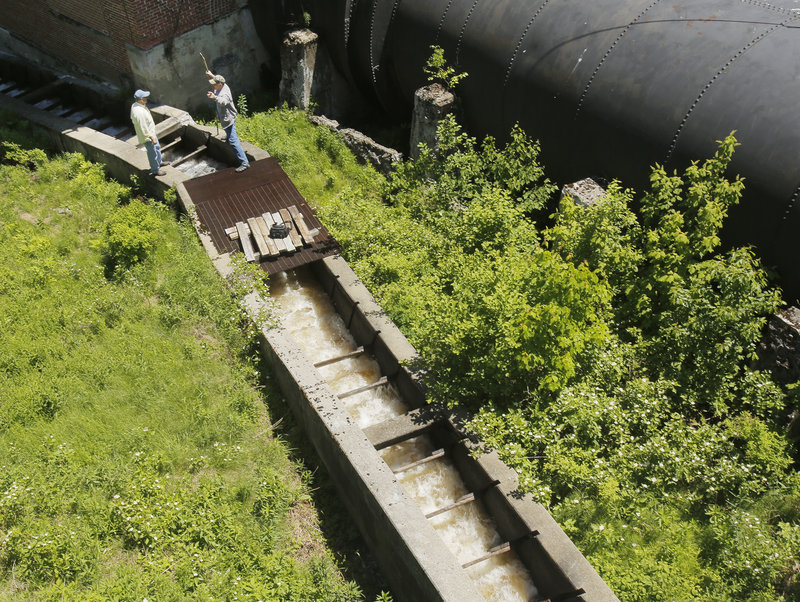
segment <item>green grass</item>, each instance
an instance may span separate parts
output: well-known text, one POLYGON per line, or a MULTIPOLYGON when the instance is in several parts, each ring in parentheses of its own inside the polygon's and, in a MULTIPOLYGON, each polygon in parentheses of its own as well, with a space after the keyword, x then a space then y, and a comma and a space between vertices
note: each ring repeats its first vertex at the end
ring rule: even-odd
POLYGON ((294 109, 273 109, 237 121, 237 130, 241 136, 270 153, 278 162, 304 197, 314 206, 336 197, 345 190, 376 191, 383 179, 373 168, 358 161, 339 136, 326 128, 313 125, 304 112, 294 109))
POLYGON ((142 600, 229 599, 332 600, 361 599, 358 585, 342 578, 332 552, 314 526, 318 521, 309 493, 310 477, 270 426, 269 400, 261 389, 252 329, 232 293, 217 276, 188 223, 178 222, 167 207, 131 198, 130 190, 106 179, 101 169, 76 155, 47 159, 43 153, 6 148, 0 171, 0 480, 0 599, 142 600), (136 206, 154 236, 134 261, 114 262, 108 226, 136 206))

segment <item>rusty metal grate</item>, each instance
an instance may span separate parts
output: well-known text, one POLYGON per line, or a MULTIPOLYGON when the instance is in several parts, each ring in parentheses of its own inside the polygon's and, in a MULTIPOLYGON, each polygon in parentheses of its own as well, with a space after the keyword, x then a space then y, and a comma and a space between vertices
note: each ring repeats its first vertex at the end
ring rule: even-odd
POLYGON ((241 250, 238 241, 229 238, 225 230, 240 222, 267 212, 276 212, 294 205, 298 208, 309 228, 317 228, 319 232, 311 247, 306 247, 291 254, 283 254, 276 258, 263 258, 259 265, 270 274, 290 270, 340 252, 340 246, 319 221, 305 200, 275 159, 271 158, 252 162, 249 170, 239 173, 232 168, 223 170, 187 181, 184 185, 197 209, 198 218, 210 235, 215 246, 219 252, 233 252, 241 250))

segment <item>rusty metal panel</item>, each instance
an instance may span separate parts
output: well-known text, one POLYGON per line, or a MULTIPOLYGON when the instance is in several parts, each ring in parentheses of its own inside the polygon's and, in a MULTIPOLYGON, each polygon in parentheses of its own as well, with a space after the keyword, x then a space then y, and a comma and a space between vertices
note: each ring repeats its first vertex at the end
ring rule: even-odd
POLYGON ((237 172, 232 168, 219 171, 187 181, 184 185, 196 207, 199 220, 208 232, 219 252, 232 252, 241 251, 239 242, 228 237, 225 230, 247 220, 267 212, 274 213, 294 205, 298 208, 309 229, 317 228, 319 232, 310 247, 305 247, 291 254, 283 254, 275 258, 261 258, 260 265, 269 275, 289 270, 341 252, 339 245, 322 224, 294 185, 275 159, 271 157, 266 159, 252 162, 249 169, 243 172, 237 172))

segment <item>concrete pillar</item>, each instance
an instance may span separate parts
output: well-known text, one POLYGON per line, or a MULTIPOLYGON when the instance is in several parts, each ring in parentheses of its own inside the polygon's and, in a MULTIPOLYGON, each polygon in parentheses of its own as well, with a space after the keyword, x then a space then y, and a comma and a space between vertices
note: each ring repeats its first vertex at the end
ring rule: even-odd
POLYGON ((440 121, 450 113, 454 111, 455 99, 454 95, 439 84, 432 84, 417 90, 415 94, 410 139, 410 154, 412 158, 417 158, 419 154, 418 144, 423 143, 435 150, 438 145, 436 131, 440 121))
MULTIPOLYGON (((762 334, 762 339, 757 348, 757 359, 751 363, 751 368, 769 372, 775 382, 783 386, 794 384, 800 380, 800 308, 791 306, 786 309, 769 317, 762 334)), ((790 440, 795 442, 800 441, 800 411, 796 407, 789 416, 789 423, 787 427, 787 434, 790 440)))
POLYGON ((782 385, 792 384, 800 380, 800 309, 792 306, 780 312, 770 316, 764 329, 761 341, 757 348, 758 359, 752 364, 753 368, 770 372, 776 382, 782 385))
POLYGON ((281 45, 280 53, 281 61, 281 79, 279 87, 279 97, 280 103, 286 102, 290 106, 306 110, 310 107, 312 87, 314 80, 317 59, 318 39, 317 34, 307 29, 297 29, 287 33, 281 45))

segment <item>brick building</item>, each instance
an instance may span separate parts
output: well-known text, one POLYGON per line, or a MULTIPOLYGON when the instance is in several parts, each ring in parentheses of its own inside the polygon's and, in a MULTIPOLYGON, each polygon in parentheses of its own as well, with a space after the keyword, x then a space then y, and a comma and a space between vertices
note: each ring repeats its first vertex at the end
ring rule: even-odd
POLYGON ((200 52, 205 56, 212 71, 223 73, 232 83, 235 95, 259 87, 262 72, 270 59, 256 32, 255 24, 246 0, 0 0, 0 50, 13 53, 68 73, 89 77, 125 91, 138 87, 150 88, 156 100, 188 109, 200 104, 207 84, 200 52))

